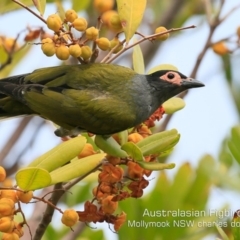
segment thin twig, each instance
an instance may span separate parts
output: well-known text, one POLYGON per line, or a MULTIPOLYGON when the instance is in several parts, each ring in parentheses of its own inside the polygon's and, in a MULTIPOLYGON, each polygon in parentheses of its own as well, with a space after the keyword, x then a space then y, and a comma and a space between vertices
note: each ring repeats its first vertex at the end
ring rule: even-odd
POLYGON ((11 0, 22 7, 31 13, 39 19, 46 24, 47 24, 46 20, 42 17, 36 13, 28 7, 22 3, 17 0, 11 0))
POLYGON ((115 55, 112 58, 108 59, 110 54, 113 52, 111 50, 110 52, 101 62, 109 63, 116 59, 117 57, 129 49, 147 40, 152 39, 153 39, 158 36, 164 35, 164 34, 178 31, 185 30, 192 28, 195 28, 195 26, 193 25, 189 26, 180 28, 173 28, 163 32, 150 35, 146 36, 144 36, 139 40, 131 44, 126 46, 115 55))

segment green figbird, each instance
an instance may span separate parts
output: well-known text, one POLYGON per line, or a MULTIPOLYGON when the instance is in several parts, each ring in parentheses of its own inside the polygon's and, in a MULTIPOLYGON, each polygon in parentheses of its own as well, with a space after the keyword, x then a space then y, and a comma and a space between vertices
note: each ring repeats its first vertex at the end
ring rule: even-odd
POLYGON ((144 75, 138 74, 131 69, 116 65, 95 63, 83 65, 68 65, 38 69, 31 73, 14 76, 0 80, 0 118, 5 118, 23 115, 38 115, 43 118, 50 120, 61 127, 54 132, 58 136, 75 135, 81 131, 86 131, 100 135, 110 135, 135 126, 143 122, 150 117, 160 105, 170 98, 188 89, 205 86, 200 82, 187 77, 179 72, 171 70, 160 70, 148 75, 144 75))

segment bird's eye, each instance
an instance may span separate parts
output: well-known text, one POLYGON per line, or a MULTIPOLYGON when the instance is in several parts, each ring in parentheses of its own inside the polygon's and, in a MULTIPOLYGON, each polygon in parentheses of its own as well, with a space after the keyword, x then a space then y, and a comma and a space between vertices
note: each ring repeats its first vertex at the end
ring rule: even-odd
POLYGON ((176 76, 172 73, 168 73, 167 76, 169 79, 172 79, 176 76))

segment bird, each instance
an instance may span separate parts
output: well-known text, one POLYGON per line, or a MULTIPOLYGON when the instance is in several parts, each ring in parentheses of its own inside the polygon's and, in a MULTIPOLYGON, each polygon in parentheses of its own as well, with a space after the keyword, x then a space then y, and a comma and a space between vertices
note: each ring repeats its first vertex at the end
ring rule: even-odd
POLYGON ((37 115, 43 118, 51 121, 61 127, 54 132, 59 137, 74 135, 80 132, 85 131, 98 135, 108 136, 136 126, 149 118, 165 101, 186 90, 191 88, 204 87, 203 83, 192 78, 188 77, 177 71, 171 70, 160 70, 147 75, 137 73, 132 69, 118 65, 102 63, 93 63, 89 64, 66 65, 50 67, 38 69, 30 73, 7 77, 0 80, 0 119, 20 116, 25 115, 37 115))

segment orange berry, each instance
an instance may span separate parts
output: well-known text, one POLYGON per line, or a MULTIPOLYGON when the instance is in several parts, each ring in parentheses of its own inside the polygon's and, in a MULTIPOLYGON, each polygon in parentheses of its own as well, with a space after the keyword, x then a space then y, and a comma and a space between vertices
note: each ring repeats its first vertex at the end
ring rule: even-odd
POLYGON ((54 32, 58 32, 62 26, 62 21, 60 17, 58 16, 60 15, 55 14, 51 14, 53 15, 48 16, 47 20, 47 24, 48 28, 54 31, 54 32))
POLYGON ((61 60, 66 60, 68 59, 70 55, 69 50, 69 48, 63 44, 57 47, 56 48, 56 56, 61 60))
POLYGON ((109 214, 113 214, 117 208, 118 206, 118 202, 112 201, 113 196, 111 195, 109 195, 103 199, 102 200, 102 209, 104 213, 109 214))
POLYGON ((127 172, 128 170, 128 175, 129 177, 134 179, 139 178, 140 178, 144 175, 143 174, 144 169, 142 168, 136 163, 132 161, 129 161, 127 164, 128 167, 127 172))
POLYGON ((14 213, 15 205, 14 201, 12 199, 8 198, 1 198, 0 201, 0 217, 7 216, 9 216, 13 214, 14 213))
POLYGON ((33 196, 33 192, 31 191, 25 192, 17 191, 17 198, 23 203, 29 203, 33 196))
POLYGON ((20 238, 24 235, 23 225, 19 223, 15 222, 14 223, 14 228, 13 232, 17 234, 20 238))
POLYGON ((82 51, 81 57, 85 60, 87 60, 91 57, 92 53, 92 51, 90 47, 88 46, 83 46, 81 47, 82 51))
POLYGON ((114 223, 114 230, 117 231, 119 230, 126 220, 127 216, 125 212, 123 212, 118 216, 117 217, 117 218, 115 222, 114 223))
POLYGON ((90 143, 86 143, 82 151, 81 152, 78 156, 78 158, 82 158, 95 154, 95 152, 92 145, 90 143))
POLYGON ((0 182, 3 182, 6 178, 6 173, 5 169, 1 166, 0 167, 0 182))
POLYGON ((110 43, 109 39, 105 38, 106 37, 102 37, 97 39, 96 40, 97 45, 101 50, 105 51, 109 49, 110 47, 110 43))
POLYGON ((75 10, 71 9, 67 10, 65 13, 65 17, 67 21, 72 23, 74 20, 78 18, 78 16, 75 10))
POLYGON ((50 38, 46 38, 42 40, 42 43, 41 48, 43 52, 46 56, 50 56, 49 57, 54 55, 56 51, 55 45, 52 39, 50 38))
POLYGON ((11 199, 16 203, 18 201, 17 197, 16 192, 15 190, 1 190, 0 198, 7 198, 11 199))
POLYGON ((222 56, 223 55, 227 54, 231 52, 227 47, 223 41, 216 43, 212 45, 212 48, 215 53, 222 56))
POLYGON ((90 40, 94 40, 98 37, 99 31, 99 30, 94 27, 89 27, 91 28, 86 29, 86 38, 90 40))
POLYGON ((69 227, 71 227, 77 223, 79 219, 78 213, 74 210, 73 209, 69 209, 64 211, 61 219, 62 223, 69 227))
POLYGON ((85 31, 87 27, 88 24, 85 18, 76 18, 72 23, 72 25, 76 30, 81 31, 85 31))
MULTIPOLYGON (((169 38, 169 35, 171 34, 167 33, 156 37, 154 37, 154 39, 162 41, 164 41, 169 38)), ((167 31, 167 29, 165 27, 161 26, 157 28, 156 27, 155 34, 157 33, 161 33, 167 31)))
POLYGON ((93 5, 94 7, 100 14, 107 11, 112 9, 114 5, 114 0, 94 0, 93 5))
POLYGON ((77 58, 78 56, 79 58, 82 52, 81 47, 80 48, 79 44, 73 44, 75 45, 71 45, 69 48, 69 51, 70 55, 77 58))
POLYGON ((129 135, 128 138, 128 142, 131 142, 136 143, 143 139, 142 135, 141 135, 138 133, 133 133, 129 135))
POLYGON ((10 217, 3 217, 1 218, 0 219, 0 231, 3 232, 7 232, 5 233, 12 232, 14 227, 14 223, 10 217))
POLYGON ((7 52, 11 52, 11 51, 15 52, 16 51, 20 48, 16 41, 14 40, 16 39, 10 38, 6 38, 2 43, 4 46, 7 52), (14 46, 14 50, 13 48, 14 46))
POLYGON ((1 240, 19 240, 19 236, 14 232, 10 232, 12 233, 3 233, 2 236, 1 240))

